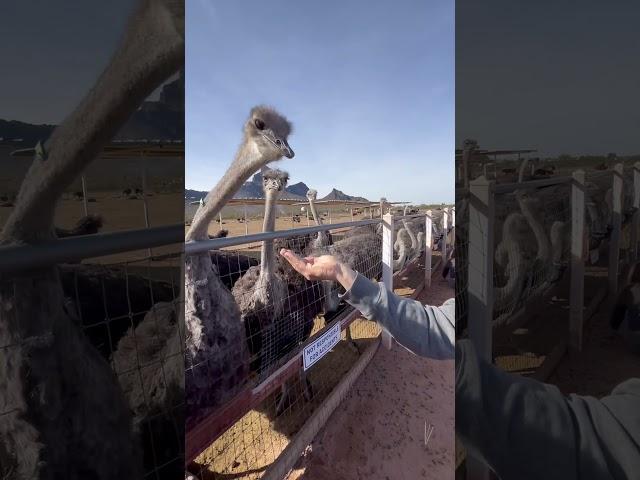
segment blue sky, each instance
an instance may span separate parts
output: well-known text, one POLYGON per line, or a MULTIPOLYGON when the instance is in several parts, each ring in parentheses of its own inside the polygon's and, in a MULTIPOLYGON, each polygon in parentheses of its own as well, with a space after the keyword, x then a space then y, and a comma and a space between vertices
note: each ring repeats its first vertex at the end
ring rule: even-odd
POLYGON ((638 28, 640 4, 632 1, 607 3, 596 0, 584 0, 578 3, 547 0, 529 2, 457 0, 457 24, 456 103, 457 113, 456 144, 460 146, 465 138, 478 139, 481 148, 496 149, 537 149, 539 157, 567 154, 605 155, 610 152, 626 155, 638 153, 640 118, 637 102, 640 73, 638 28))
POLYGON ((292 0, 264 2, 193 0, 187 3, 186 22, 186 187, 207 191, 217 182, 232 159, 241 138, 241 128, 251 107, 261 103, 273 105, 294 123, 294 132, 289 140, 296 154, 294 159, 279 162, 278 166, 290 172, 292 183, 303 181, 324 196, 334 187, 353 195, 362 195, 373 200, 385 195, 389 200, 419 202, 451 202, 454 197, 453 151, 454 147, 454 3, 447 0, 408 0, 388 2, 349 1, 299 2, 292 0))

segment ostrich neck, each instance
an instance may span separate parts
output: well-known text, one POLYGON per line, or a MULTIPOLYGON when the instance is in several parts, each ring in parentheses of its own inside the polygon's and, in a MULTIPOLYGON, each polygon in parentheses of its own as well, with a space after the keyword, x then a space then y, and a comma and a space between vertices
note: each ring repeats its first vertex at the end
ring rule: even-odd
POLYGON ((262 164, 260 153, 245 142, 244 142, 238 151, 232 164, 217 184, 207 195, 205 201, 205 205, 196 211, 191 227, 187 233, 186 240, 199 240, 206 239, 208 235, 208 227, 210 223, 220 211, 224 205, 228 202, 250 176, 256 171, 258 164, 262 164))
POLYGON ((509 274, 506 284, 502 287, 497 287, 496 297, 502 300, 512 296, 524 275, 522 254, 515 231, 518 219, 522 219, 521 215, 517 213, 512 213, 506 219, 503 226, 503 238, 497 250, 496 255, 506 255, 508 264, 509 274))
MULTIPOLYGON (((263 281, 269 281, 274 272, 274 257, 273 240, 264 240, 262 244, 261 253, 260 276, 263 281)), ((278 194, 277 190, 268 189, 266 192, 265 213, 263 224, 263 232, 272 232, 275 230, 276 214, 276 202, 278 194)))
POLYGON ((315 205, 315 201, 311 199, 309 199, 309 203, 312 214, 316 225, 322 225, 322 221, 317 213, 315 205))
POLYGON ((403 220, 403 224, 411 241, 411 245, 412 249, 416 249, 418 244, 417 239, 410 224, 405 220, 403 220))
POLYGON ((111 139, 147 96, 184 64, 184 41, 179 32, 167 24, 168 15, 161 6, 145 1, 144 6, 136 12, 129 23, 121 46, 93 87, 76 108, 54 131, 45 144, 45 150, 49 153, 45 159, 36 158, 31 165, 20 188, 15 208, 7 220, 0 236, 0 243, 11 241, 30 241, 53 236, 53 218, 58 199, 84 168, 99 155, 106 143, 111 139))
POLYGON ((549 242, 541 224, 537 221, 527 201, 523 199, 519 199, 520 207, 523 214, 533 231, 536 238, 538 249, 536 257, 543 260, 547 259, 549 255, 549 242))

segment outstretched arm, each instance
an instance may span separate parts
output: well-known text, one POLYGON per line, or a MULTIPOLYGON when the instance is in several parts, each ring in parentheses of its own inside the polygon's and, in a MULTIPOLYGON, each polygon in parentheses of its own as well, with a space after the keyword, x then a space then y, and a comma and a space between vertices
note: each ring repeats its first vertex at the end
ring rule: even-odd
POLYGON ((282 249, 280 253, 297 271, 310 280, 329 280, 339 282, 347 291, 342 297, 367 318, 376 321, 386 328, 402 346, 421 356, 439 359, 454 359, 455 323, 455 304, 454 299, 447 300, 442 306, 426 306, 417 301, 400 297, 390 291, 382 284, 376 283, 359 274, 330 255, 301 258, 289 250, 282 249))

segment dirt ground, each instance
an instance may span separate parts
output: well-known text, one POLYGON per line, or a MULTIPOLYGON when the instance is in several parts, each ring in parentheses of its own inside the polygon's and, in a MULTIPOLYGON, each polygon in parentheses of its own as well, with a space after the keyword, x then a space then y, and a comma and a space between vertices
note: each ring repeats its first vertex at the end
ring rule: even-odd
MULTIPOLYGON (((124 198, 120 192, 93 192, 90 197, 93 201, 87 203, 89 214, 99 214, 103 219, 104 224, 101 233, 106 233, 145 228, 144 203, 142 198, 130 199, 124 198)), ((148 211, 149 223, 151 227, 180 224, 184 219, 183 196, 180 192, 167 194, 155 194, 146 198, 148 211)), ((83 201, 66 197, 59 202, 56 210, 55 221, 56 226, 62 228, 72 228, 84 214, 83 201)), ((113 255, 105 256, 98 259, 91 259, 91 263, 99 263, 104 264, 145 259, 148 254, 147 249, 113 255)), ((163 255, 177 251, 175 246, 152 248, 152 255, 163 255)), ((0 207, 0 226, 4 224, 12 211, 13 207, 0 207)), ((169 260, 154 261, 152 266, 164 267, 174 265, 175 261, 169 260)))
MULTIPOLYGON (((454 361, 436 361, 417 357, 396 343, 390 351, 381 347, 340 406, 329 419, 287 480, 303 480, 409 479, 440 479, 453 478, 454 448, 454 361), (425 428, 432 431, 425 446, 425 428)), ((431 288, 423 292, 418 299, 424 303, 440 304, 453 295, 453 291, 436 272, 431 288)))
POLYGON ((566 355, 547 382, 557 385, 565 394, 573 393, 598 397, 607 396, 615 386, 630 378, 640 376, 640 356, 630 351, 620 336, 610 328, 609 321, 611 299, 607 299, 600 306, 585 328, 583 339, 583 351, 576 354, 566 355))
MULTIPOLYGON (((247 234, 256 234, 262 232, 263 221, 262 218, 250 218, 247 223, 240 223, 235 219, 229 219, 223 218, 222 228, 217 221, 211 223, 208 231, 210 235, 216 235, 221 229, 228 230, 228 236, 239 236, 247 234)), ((312 219, 308 223, 306 218, 302 216, 300 222, 293 222, 290 216, 281 216, 276 219, 276 225, 275 230, 285 230, 297 228, 301 228, 315 225, 312 219)), ((322 223, 333 224, 346 222, 350 222, 351 218, 350 214, 341 214, 335 211, 330 218, 325 216, 322 223)), ((364 220, 368 219, 368 216, 358 215, 354 215, 353 221, 364 220)), ((189 226, 185 224, 185 234, 189 226)))
MULTIPOLYGON (((367 416, 371 431, 381 432, 376 419, 388 417, 389 429, 399 435, 408 431, 401 452, 401 457, 387 460, 396 466, 400 460, 409 461, 407 455, 427 455, 423 465, 426 470, 446 471, 445 463, 451 468, 453 461, 453 362, 425 362, 397 346, 389 352, 378 353, 374 359, 358 382, 366 382, 361 386, 353 389, 351 403, 372 395, 380 389, 383 394, 369 402, 370 406, 361 413, 354 413, 352 425, 363 424, 363 419, 367 416), (428 451, 423 448, 425 422, 436 427, 428 441, 428 451), (402 370, 402 375, 389 375, 392 368, 402 370), (418 391, 428 392, 424 396, 415 395, 418 391), (374 372, 377 367, 382 374, 374 372)), ((340 341, 331 352, 309 371, 309 378, 315 392, 311 402, 303 401, 298 382, 294 386, 294 401, 279 418, 274 415, 276 394, 271 395, 260 407, 249 412, 196 459, 190 470, 198 472, 203 480, 230 478, 247 480, 259 478, 284 449, 292 438, 360 356, 344 341, 340 341)), ((396 294, 411 296, 424 279, 424 265, 421 261, 396 280, 396 294)), ((380 331, 375 323, 357 318, 351 326, 352 336, 362 353, 380 331)), ((439 303, 453 294, 435 273, 433 287, 424 294, 423 301, 439 303)), ((335 478, 318 476, 301 464, 291 478, 335 478)), ((378 447, 372 439, 369 445, 361 445, 358 449, 363 451, 380 449, 388 436, 381 433, 378 447)), ((324 326, 324 319, 318 318, 313 331, 324 326)), ((346 437, 341 439, 344 449, 350 448, 346 437)), ((350 408, 348 398, 339 409, 350 408)), ((391 450, 387 455, 396 455, 396 450, 391 450)), ((345 459, 338 455, 339 465, 345 459)), ((441 475, 426 478, 447 478, 441 475)), ((413 478, 409 470, 406 478, 413 478)), ((434 263, 439 260, 436 252, 434 263)), ((307 455, 302 461, 312 458, 307 455)), ((355 479, 365 477, 348 476, 355 479)), ((402 478, 392 475, 388 478, 402 478)))

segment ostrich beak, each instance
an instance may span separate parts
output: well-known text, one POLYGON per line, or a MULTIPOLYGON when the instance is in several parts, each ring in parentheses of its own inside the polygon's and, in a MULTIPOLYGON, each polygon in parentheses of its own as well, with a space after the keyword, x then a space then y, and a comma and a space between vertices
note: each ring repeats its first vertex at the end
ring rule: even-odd
POLYGON ((285 139, 280 138, 271 131, 263 133, 263 136, 271 143, 280 150, 283 155, 289 159, 294 157, 294 153, 293 151, 285 139))

